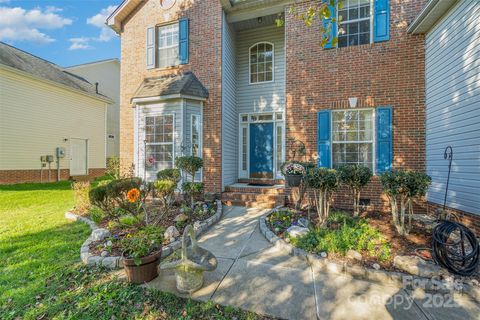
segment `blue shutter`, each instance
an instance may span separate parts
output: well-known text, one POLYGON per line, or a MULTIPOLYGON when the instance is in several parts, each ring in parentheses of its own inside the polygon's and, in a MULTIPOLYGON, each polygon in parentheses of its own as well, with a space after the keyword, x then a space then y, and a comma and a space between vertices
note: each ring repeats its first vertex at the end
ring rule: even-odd
POLYGON ((376 172, 381 173, 392 170, 392 107, 380 107, 376 109, 376 128, 377 132, 376 155, 376 172))
POLYGON ((374 42, 388 41, 390 37, 389 36, 389 0, 375 0, 374 7, 374 42))
POLYGON ((322 19, 322 23, 323 27, 326 31, 331 31, 327 34, 322 35, 324 40, 328 35, 329 38, 327 42, 324 47, 326 49, 331 49, 336 47, 336 45, 334 45, 333 39, 337 37, 337 31, 336 14, 336 10, 335 5, 330 5, 330 0, 323 0, 324 3, 329 3, 328 8, 330 12, 330 18, 328 19, 322 19), (334 22, 329 26, 329 25, 332 20, 334 18, 334 22))
POLYGON ((330 160, 331 158, 331 143, 330 139, 331 133, 331 121, 330 123, 331 115, 331 110, 323 110, 318 112, 317 131, 318 155, 318 166, 330 168, 331 166, 330 160))
POLYGON ((179 22, 179 56, 180 64, 188 64, 189 58, 189 23, 188 18, 182 18, 179 22))

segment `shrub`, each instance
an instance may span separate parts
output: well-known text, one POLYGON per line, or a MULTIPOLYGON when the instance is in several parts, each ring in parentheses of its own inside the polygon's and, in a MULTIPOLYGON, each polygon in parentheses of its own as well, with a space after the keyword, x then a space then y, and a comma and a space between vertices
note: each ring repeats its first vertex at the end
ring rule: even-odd
POLYGON ((387 241, 381 234, 379 230, 369 225, 367 220, 363 219, 355 218, 350 217, 343 213, 334 213, 327 219, 328 223, 334 222, 341 222, 341 227, 335 230, 322 227, 309 231, 306 235, 299 237, 290 239, 292 244, 309 252, 318 253, 322 252, 337 253, 345 255, 348 250, 355 250, 360 252, 365 251, 370 257, 375 257, 382 261, 390 259, 391 255, 391 248, 387 241))
POLYGON ((397 170, 397 171, 387 172, 381 175, 380 178, 384 192, 389 200, 391 206, 392 216, 392 222, 395 226, 398 232, 402 235, 408 234, 411 228, 411 220, 413 212, 413 199, 416 197, 421 197, 425 195, 431 182, 431 178, 423 172, 397 170), (405 218, 408 213, 408 225, 405 225, 405 218), (398 209, 398 203, 397 198, 400 198, 400 212, 398 209))
POLYGON ((203 183, 199 182, 186 182, 182 184, 182 189, 191 199, 191 205, 192 209, 194 205, 194 200, 195 198, 203 193, 204 185, 203 183))
POLYGON ((176 169, 172 168, 170 169, 166 169, 162 170, 157 173, 157 179, 160 180, 166 180, 173 181, 176 185, 181 179, 181 173, 179 169, 176 169))
POLYGON ((119 157, 113 156, 107 159, 106 171, 106 175, 111 179, 120 179, 120 161, 119 157))
MULTIPOLYGON (((182 185, 182 189, 186 194, 190 196, 190 204, 193 209, 194 201, 194 196, 199 193, 199 186, 194 186, 194 182, 197 171, 203 167, 203 159, 193 156, 184 156, 176 158, 176 166, 181 170, 191 177, 191 181, 192 185, 185 183, 182 185)), ((201 188, 203 192, 203 183, 201 188)))
POLYGON ((89 191, 89 196, 90 202, 94 205, 98 207, 105 212, 109 212, 110 211, 114 208, 113 203, 108 197, 107 194, 107 184, 103 184, 105 185, 98 185, 97 187, 93 188, 89 191))
POLYGON ((321 225, 325 223, 328 217, 329 213, 332 194, 337 188, 339 183, 339 180, 337 171, 333 169, 321 168, 313 168, 308 171, 305 180, 307 187, 313 189, 314 193, 314 201, 319 219, 319 224, 321 225))
POLYGON ((353 193, 354 210, 354 216, 358 216, 360 211, 359 207, 360 199, 360 194, 361 188, 368 184, 372 176, 372 171, 367 167, 360 165, 345 165, 339 168, 339 175, 340 181, 346 185, 351 189, 353 193))
POLYGON ((105 214, 103 210, 98 207, 94 206, 92 206, 89 211, 90 219, 97 224, 99 224, 104 220, 105 216, 105 214))
POLYGON ((176 187, 177 183, 171 180, 159 180, 154 183, 155 190, 157 194, 160 198, 164 207, 168 207, 169 206, 173 203, 174 199, 174 194, 176 187))
POLYGON ((177 167, 181 170, 190 175, 192 183, 194 180, 196 174, 203 166, 203 159, 198 157, 192 156, 184 156, 182 157, 177 157, 175 161, 177 167))
POLYGON ((76 182, 72 183, 72 187, 74 194, 74 208, 77 213, 83 214, 87 213, 90 207, 91 207, 91 203, 89 198, 89 194, 91 186, 90 187, 90 182, 86 181, 81 181, 83 182, 76 182))

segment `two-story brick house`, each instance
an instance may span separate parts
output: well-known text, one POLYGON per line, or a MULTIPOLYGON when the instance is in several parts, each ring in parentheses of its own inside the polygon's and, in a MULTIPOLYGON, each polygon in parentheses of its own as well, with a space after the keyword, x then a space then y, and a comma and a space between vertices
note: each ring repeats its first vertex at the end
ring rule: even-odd
MULTIPOLYGON (((121 158, 125 166, 134 162, 137 175, 149 179, 160 169, 174 166, 175 156, 194 154, 203 157, 205 166, 199 179, 204 180, 206 191, 224 194, 224 198, 234 203, 242 202, 276 204, 283 199, 283 187, 277 185, 272 193, 266 189, 239 186, 237 182, 282 182, 280 167, 284 161, 292 159, 291 138, 304 143, 307 154, 302 160, 316 160, 320 166, 335 167, 347 163, 367 164, 376 174, 394 168, 425 170, 425 126, 424 35, 407 34, 407 28, 427 1, 375 0, 345 0, 340 10, 331 7, 333 14, 342 16, 342 22, 332 26, 332 36, 338 37, 338 44, 321 47, 320 21, 308 27, 287 12, 292 1, 222 0, 125 0, 106 22, 121 35, 121 158), (274 20, 281 17, 286 21, 282 27, 277 27, 274 20)), ((378 179, 374 178, 362 197, 376 210, 386 207, 378 179)), ((349 193, 340 192, 335 202, 339 206, 350 206, 349 193)), ((320 1, 296 3, 298 11, 320 1)))

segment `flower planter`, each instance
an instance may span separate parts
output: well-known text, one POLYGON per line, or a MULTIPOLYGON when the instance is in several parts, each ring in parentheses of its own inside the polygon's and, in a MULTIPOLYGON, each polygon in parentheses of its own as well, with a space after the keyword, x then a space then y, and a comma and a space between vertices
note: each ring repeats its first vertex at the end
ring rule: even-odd
POLYGON ((303 176, 301 175, 285 175, 285 178, 288 186, 291 187, 296 187, 300 186, 302 179, 303 176))
POLYGON ((141 258, 141 265, 136 265, 134 259, 123 258, 123 263, 126 274, 129 282, 138 284, 148 282, 152 280, 158 276, 158 267, 160 260, 162 249, 148 256, 141 258))

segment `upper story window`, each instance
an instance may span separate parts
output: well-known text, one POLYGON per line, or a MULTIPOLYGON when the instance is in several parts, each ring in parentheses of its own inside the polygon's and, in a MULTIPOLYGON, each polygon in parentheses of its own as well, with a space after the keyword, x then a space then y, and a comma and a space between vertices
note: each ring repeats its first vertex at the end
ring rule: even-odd
POLYGON ((338 47, 344 47, 371 43, 371 33, 373 29, 373 25, 371 0, 344 0, 339 2, 339 6, 338 17, 339 21, 338 32, 338 47))
POLYGON ((148 69, 170 67, 182 64, 187 64, 189 60, 189 20, 186 18, 182 18, 177 22, 166 25, 158 26, 154 26, 147 28, 146 43, 146 65, 148 69))
POLYGON ((254 83, 269 82, 273 81, 273 67, 274 49, 273 44, 265 42, 255 44, 255 45, 250 48, 250 83, 253 84, 254 83))
POLYGON ((176 24, 172 24, 158 27, 157 33, 158 35, 158 67, 163 68, 178 65, 179 63, 179 27, 178 23, 174 23, 176 24))

